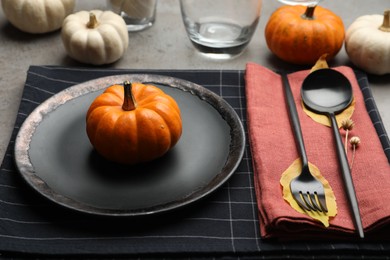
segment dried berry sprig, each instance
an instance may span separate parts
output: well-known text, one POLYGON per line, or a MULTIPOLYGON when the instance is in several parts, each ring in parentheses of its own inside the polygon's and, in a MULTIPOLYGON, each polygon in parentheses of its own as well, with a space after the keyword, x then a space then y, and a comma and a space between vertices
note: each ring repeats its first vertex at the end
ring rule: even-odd
POLYGON ((356 150, 360 144, 361 142, 360 138, 357 136, 353 136, 352 138, 351 136, 350 143, 351 144, 353 151, 351 165, 350 167, 352 171, 352 169, 355 157, 356 150))
POLYGON ((354 125, 354 121, 351 119, 350 118, 343 120, 341 123, 341 127, 346 131, 345 142, 345 152, 347 155, 348 147, 348 137, 349 131, 351 131, 353 129, 354 125))

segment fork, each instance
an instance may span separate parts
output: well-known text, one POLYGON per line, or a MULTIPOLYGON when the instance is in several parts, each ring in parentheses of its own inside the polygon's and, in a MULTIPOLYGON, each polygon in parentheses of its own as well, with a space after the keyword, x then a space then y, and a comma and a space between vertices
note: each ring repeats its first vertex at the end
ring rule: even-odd
POLYGON ((305 147, 299 119, 294 100, 289 82, 286 73, 281 75, 282 78, 290 119, 300 155, 302 167, 301 173, 290 182, 290 189, 294 199, 303 210, 310 211, 327 212, 325 193, 323 185, 319 180, 314 177, 310 171, 308 163, 308 159, 305 147))

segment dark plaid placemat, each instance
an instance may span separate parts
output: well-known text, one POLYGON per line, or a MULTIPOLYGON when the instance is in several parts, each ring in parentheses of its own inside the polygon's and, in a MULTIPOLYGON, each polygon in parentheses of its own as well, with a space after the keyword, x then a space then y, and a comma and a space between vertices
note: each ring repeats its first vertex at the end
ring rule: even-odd
MULTIPOLYGON (((148 256, 192 256, 196 257, 211 256, 228 256, 232 257, 245 256, 256 258, 297 256, 302 257, 341 256, 390 256, 390 243, 293 242, 285 243, 274 241, 264 241, 259 236, 257 209, 253 185, 253 175, 251 157, 248 144, 241 164, 228 182, 215 192, 201 201, 174 211, 154 216, 131 218, 102 217, 83 214, 59 206, 43 198, 29 187, 22 179, 15 168, 13 160, 13 148, 15 138, 20 126, 34 108, 54 94, 66 88, 88 80, 111 75, 134 73, 147 73, 171 76, 195 82, 215 92, 229 102, 246 126, 246 115, 244 71, 176 71, 154 71, 72 68, 48 66, 32 66, 29 70, 12 137, 0 170, 0 251, 4 256, 13 253, 28 253, 58 255, 119 255, 148 256)), ((387 155, 390 159, 389 142, 364 74, 358 74, 357 76, 376 127, 387 155)))

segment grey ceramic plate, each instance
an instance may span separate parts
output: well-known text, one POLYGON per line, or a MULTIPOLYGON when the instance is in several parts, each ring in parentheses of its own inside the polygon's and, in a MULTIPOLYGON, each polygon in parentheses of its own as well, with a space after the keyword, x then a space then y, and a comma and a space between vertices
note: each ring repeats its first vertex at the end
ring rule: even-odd
POLYGON ((137 216, 162 212, 184 206, 200 199, 214 191, 224 183, 234 173, 242 158, 245 146, 245 135, 241 121, 229 104, 217 95, 199 85, 172 77, 144 74, 132 74, 105 77, 83 83, 69 88, 53 96, 36 108, 24 122, 17 136, 15 146, 15 159, 17 168, 25 180, 38 192, 54 202, 72 209, 92 214, 118 216, 137 216), (160 159, 142 165, 132 166, 123 166, 106 161, 98 155, 89 142, 85 129, 85 116, 90 104, 105 88, 114 83, 121 83, 125 80, 153 83, 176 100, 181 110, 183 123, 183 134, 176 146, 160 159))

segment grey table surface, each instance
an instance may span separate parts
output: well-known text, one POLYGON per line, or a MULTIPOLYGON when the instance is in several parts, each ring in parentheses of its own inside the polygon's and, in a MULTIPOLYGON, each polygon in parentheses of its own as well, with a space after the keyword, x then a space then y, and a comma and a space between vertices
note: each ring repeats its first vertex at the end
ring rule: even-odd
MULTIPOLYGON (((275 0, 263 0, 262 16, 253 39, 244 53, 235 59, 221 61, 208 59, 201 55, 195 50, 187 37, 181 18, 179 0, 158 0, 156 22, 150 29, 140 32, 130 34, 129 47, 123 58, 117 62, 104 67, 112 68, 143 69, 223 69, 244 70, 247 62, 255 62, 274 70, 292 70, 305 69, 278 60, 267 48, 264 37, 264 29, 270 15, 281 4, 275 0)), ((27 70, 30 65, 45 65, 78 66, 83 65, 74 61, 67 56, 60 36, 60 31, 41 35, 33 35, 21 32, 8 23, 1 9, 0 12, 0 153, 0 161, 4 157, 5 151, 11 135, 22 93, 27 70)), ((373 1, 357 0, 324 0, 321 5, 332 10, 342 18, 346 28, 359 16, 369 14, 382 14, 385 9, 390 7, 390 0, 377 0, 373 1)), ((375 99, 386 129, 390 131, 390 75, 380 76, 369 75, 369 80, 375 99)), ((106 9, 106 1, 98 0, 91 1, 83 0, 76 0, 76 10, 106 9)), ((333 66, 344 65, 351 65, 344 49, 344 47, 329 65, 333 66)))

